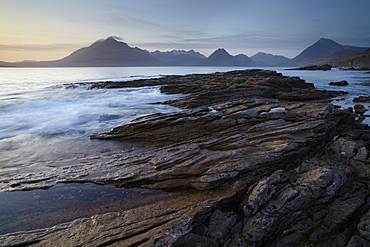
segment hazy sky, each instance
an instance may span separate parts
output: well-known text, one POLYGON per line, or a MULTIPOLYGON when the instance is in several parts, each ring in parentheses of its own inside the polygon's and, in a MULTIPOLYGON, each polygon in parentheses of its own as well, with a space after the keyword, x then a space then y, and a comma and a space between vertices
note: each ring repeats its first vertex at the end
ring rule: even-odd
POLYGON ((88 46, 97 40, 111 36, 118 36, 131 46, 153 51, 158 50, 165 51, 175 49, 196 50, 207 56, 218 48, 224 48, 233 55, 242 53, 250 56, 260 51, 289 57, 293 57, 322 37, 332 39, 341 44, 370 47, 370 0, 0 0, 0 61, 38 60, 54 60, 59 59, 82 47, 88 46))

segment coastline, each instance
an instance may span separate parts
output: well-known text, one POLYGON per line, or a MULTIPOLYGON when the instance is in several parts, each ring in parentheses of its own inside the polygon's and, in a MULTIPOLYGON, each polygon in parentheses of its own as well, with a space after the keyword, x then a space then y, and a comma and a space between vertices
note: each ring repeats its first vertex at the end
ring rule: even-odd
MULTIPOLYGON (((367 177, 368 171, 369 127, 355 120, 357 116, 351 111, 338 109, 329 103, 332 97, 342 95, 342 92, 319 91, 299 78, 286 77, 272 71, 247 70, 203 75, 172 76, 136 81, 141 84, 158 83, 164 93, 185 93, 186 97, 168 102, 172 106, 183 108, 181 112, 151 115, 133 120, 106 133, 96 133, 92 138, 134 141, 138 146, 137 150, 120 153, 97 162, 93 160, 76 160, 53 172, 30 174, 25 178, 9 178, 6 182, 12 190, 26 190, 51 187, 58 183, 87 182, 102 184, 113 184, 120 187, 135 187, 171 191, 186 191, 190 193, 174 200, 152 204, 122 212, 104 214, 78 220, 48 229, 10 234, 0 236, 0 243, 9 246, 23 244, 44 245, 54 243, 90 246, 115 244, 123 246, 131 244, 153 246, 189 246, 196 242, 203 242, 211 246, 229 246, 255 244, 324 244, 330 241, 341 246, 356 241, 368 242, 366 232, 359 224, 366 221, 367 201, 369 194, 367 177), (325 223, 324 230, 317 225, 320 221, 325 223), (355 236, 356 229, 364 232, 355 236), (77 234, 78 238, 68 238, 77 234)), ((126 83, 113 82, 96 84, 104 88, 126 86, 126 83)))

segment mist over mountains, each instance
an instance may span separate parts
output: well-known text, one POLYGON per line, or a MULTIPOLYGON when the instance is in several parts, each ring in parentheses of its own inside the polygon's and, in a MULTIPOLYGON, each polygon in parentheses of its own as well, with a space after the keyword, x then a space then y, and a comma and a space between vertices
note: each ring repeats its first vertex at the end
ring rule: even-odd
MULTIPOLYGON (((163 52, 159 51, 151 52, 135 47, 131 47, 120 39, 112 36, 95 42, 90 46, 79 49, 67 56, 61 59, 52 61, 26 61, 14 63, 0 62, 0 66, 5 67, 117 67, 140 66, 242 66, 246 67, 261 66, 280 66, 289 67, 313 65, 324 64, 345 64, 337 62, 343 59, 366 51, 369 48, 358 47, 339 44, 332 40, 322 38, 315 43, 304 50, 293 59, 278 55, 269 54, 261 52, 249 57, 247 55, 241 54, 235 56, 231 55, 224 49, 220 48, 215 51, 208 57, 200 53, 193 50, 186 51, 182 50, 175 50, 163 52)), ((361 60, 361 64, 369 67, 366 57, 361 60)))

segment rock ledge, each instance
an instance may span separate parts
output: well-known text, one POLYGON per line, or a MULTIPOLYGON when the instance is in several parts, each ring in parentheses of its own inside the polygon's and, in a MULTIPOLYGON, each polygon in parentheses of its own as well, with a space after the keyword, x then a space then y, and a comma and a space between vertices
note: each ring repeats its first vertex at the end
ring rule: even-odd
MULTIPOLYGON (((50 228, 26 232, 18 232, 0 236, 0 245, 7 246, 231 246, 365 246, 370 244, 369 215, 369 203, 370 128, 356 121, 356 114, 349 110, 341 110, 330 104, 330 98, 342 92, 320 91, 298 78, 285 77, 273 71, 247 70, 204 75, 170 76, 162 78, 137 81, 137 86, 160 85, 162 92, 186 94, 182 99, 171 101, 166 103, 185 109, 180 112, 150 115, 133 120, 106 133, 96 133, 91 138, 112 139, 135 143, 136 149, 101 159, 81 160, 52 171, 15 177, 1 178, 9 190, 26 190, 43 187, 49 187, 62 182, 92 182, 102 184, 114 184, 121 187, 137 187, 185 193, 181 196, 165 201, 160 201, 122 212, 114 212, 76 220, 50 228)), ((110 82, 90 86, 94 88, 128 86, 124 83, 110 82)), ((130 82, 130 86, 135 86, 135 82, 130 82)))

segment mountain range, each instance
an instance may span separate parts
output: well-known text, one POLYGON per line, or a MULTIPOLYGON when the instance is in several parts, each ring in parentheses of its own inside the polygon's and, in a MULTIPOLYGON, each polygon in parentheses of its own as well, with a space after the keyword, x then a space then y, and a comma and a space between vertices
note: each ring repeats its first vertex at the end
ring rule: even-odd
POLYGON ((352 54, 360 53, 366 50, 367 48, 358 47, 352 46, 346 46, 339 44, 334 41, 329 39, 322 38, 314 44, 310 46, 304 50, 298 55, 290 61, 285 64, 287 66, 304 66, 324 64, 327 63, 331 64, 334 62, 338 61, 347 57, 347 54, 354 55, 352 54))
MULTIPOLYGON (((294 58, 290 59, 283 56, 274 55, 260 52, 250 57, 240 54, 235 56, 231 55, 223 48, 219 48, 207 57, 200 53, 193 50, 186 51, 182 50, 175 50, 164 52, 159 51, 151 52, 135 47, 134 48, 114 37, 107 37, 109 38, 97 41, 91 45, 77 50, 62 59, 51 61, 27 61, 12 63, 0 62, 0 66, 5 67, 115 67, 138 66, 243 66, 247 67, 256 66, 281 66, 288 67, 303 66, 323 64, 335 64, 340 65, 339 61, 346 58, 366 51, 368 48, 349 46, 339 44, 332 40, 323 38, 307 48, 294 58)), ((360 62, 370 67, 369 61, 365 56, 360 62)))

